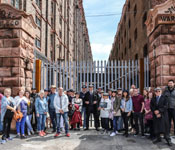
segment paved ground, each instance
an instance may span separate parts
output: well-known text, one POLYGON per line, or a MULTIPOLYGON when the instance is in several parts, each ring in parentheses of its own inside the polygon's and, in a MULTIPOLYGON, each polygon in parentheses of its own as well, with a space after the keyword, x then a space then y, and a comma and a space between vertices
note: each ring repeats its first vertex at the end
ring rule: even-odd
MULTIPOLYGON (((141 138, 140 136, 136 137, 130 135, 130 137, 126 138, 121 135, 118 135, 114 137, 110 137, 109 135, 104 135, 94 130, 89 130, 91 131, 72 131, 71 133, 71 137, 65 137, 64 133, 59 137, 55 139, 54 137, 53 139, 53 134, 49 134, 45 137, 41 137, 35 136, 25 139, 26 140, 15 139, 12 141, 10 141, 3 145, 0 145, 0 150, 170 150, 170 149, 166 144, 164 140, 158 145, 153 145, 151 141, 146 138, 141 138)), ((175 145, 171 146, 171 150, 175 150, 175 145)), ((173 142, 175 143, 174 140, 173 138, 173 142)))

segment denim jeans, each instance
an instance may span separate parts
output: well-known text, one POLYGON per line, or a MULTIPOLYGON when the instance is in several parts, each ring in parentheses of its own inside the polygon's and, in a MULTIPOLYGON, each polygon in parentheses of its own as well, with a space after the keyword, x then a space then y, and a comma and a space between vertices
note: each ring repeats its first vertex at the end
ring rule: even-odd
POLYGON ((68 117, 68 112, 64 112, 64 114, 58 113, 56 114, 57 120, 57 133, 60 133, 60 123, 61 117, 62 115, 65 125, 65 129, 66 135, 69 131, 67 130, 69 130, 68 117))
POLYGON ((46 114, 39 114, 38 125, 38 131, 44 131, 45 127, 46 119, 46 114))
POLYGON ((122 130, 123 128, 123 120, 121 116, 120 115, 118 119, 118 123, 117 126, 118 130, 122 130))
POLYGON ((25 132, 25 128, 26 116, 22 116, 24 117, 20 120, 22 121, 17 121, 16 124, 17 135, 18 134, 22 133, 20 134, 23 135, 25 134, 24 130, 25 132), (20 132, 20 131, 21 131, 22 132, 20 132))
POLYGON ((83 123, 83 128, 86 128, 86 107, 83 107, 82 110, 83 120, 84 118, 83 123))
POLYGON ((27 115, 26 120, 27 130, 29 134, 30 131, 34 131, 33 130, 31 123, 32 115, 27 115))
POLYGON ((3 122, 1 120, 1 113, 0 116, 0 132, 4 131, 3 130, 3 122))
POLYGON ((55 110, 51 109, 50 108, 49 112, 51 120, 53 126, 53 130, 56 130, 56 123, 57 119, 56 121, 57 116, 56 118, 56 114, 55 110))
POLYGON ((114 132, 118 131, 118 122, 119 116, 114 116, 113 121, 113 128, 114 132))

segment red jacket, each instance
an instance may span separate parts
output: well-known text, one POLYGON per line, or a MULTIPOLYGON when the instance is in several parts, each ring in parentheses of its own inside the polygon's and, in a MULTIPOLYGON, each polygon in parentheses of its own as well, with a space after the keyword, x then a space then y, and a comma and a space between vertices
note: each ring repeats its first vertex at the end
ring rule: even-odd
POLYGON ((76 109, 74 113, 71 121, 71 125, 73 125, 73 128, 76 128, 76 124, 79 123, 80 123, 80 126, 82 126, 82 121, 81 112, 77 110, 79 110, 79 105, 75 104, 75 107, 76 109))

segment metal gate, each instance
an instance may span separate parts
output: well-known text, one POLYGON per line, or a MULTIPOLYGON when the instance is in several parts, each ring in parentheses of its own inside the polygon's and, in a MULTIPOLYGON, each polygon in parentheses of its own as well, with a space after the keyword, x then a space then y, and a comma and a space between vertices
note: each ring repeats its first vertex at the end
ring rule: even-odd
MULTIPOLYGON (((33 76, 33 87, 35 87, 37 81, 38 82, 39 82, 41 89, 49 88, 50 86, 54 84, 57 88, 60 86, 64 88, 64 90, 73 89, 77 91, 81 90, 82 85, 87 85, 87 88, 90 84, 94 84, 94 89, 95 91, 98 87, 102 87, 105 91, 110 88, 116 89, 119 88, 126 89, 130 89, 130 88, 132 84, 136 85, 137 88, 142 88, 139 86, 145 87, 149 87, 150 83, 149 76, 149 61, 148 57, 147 57, 143 59, 138 61, 139 60, 131 60, 127 61, 123 60, 119 61, 118 60, 108 61, 99 61, 87 62, 89 61, 74 62, 70 61, 70 62, 61 61, 55 62, 41 62, 40 70, 41 70, 39 78, 41 79, 36 79, 35 76, 36 71, 36 67, 34 67, 33 76), (142 85, 140 84, 143 83, 142 85)), ((36 66, 36 64, 33 65, 36 66)))

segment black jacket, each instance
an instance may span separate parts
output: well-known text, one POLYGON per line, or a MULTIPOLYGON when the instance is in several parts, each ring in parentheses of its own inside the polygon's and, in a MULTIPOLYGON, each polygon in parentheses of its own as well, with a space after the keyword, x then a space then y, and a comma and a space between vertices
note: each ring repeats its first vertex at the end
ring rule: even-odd
POLYGON ((92 96, 92 100, 91 97, 89 90, 85 95, 85 99, 84 97, 86 103, 87 100, 89 103, 90 104, 86 104, 86 108, 90 108, 91 107, 92 108, 93 107, 96 111, 98 107, 98 104, 96 103, 95 105, 94 102, 95 100, 97 102, 97 97, 95 92, 93 92, 92 96))
POLYGON ((80 98, 82 99, 83 103, 83 107, 85 107, 86 106, 85 101, 85 94, 87 93, 80 92, 80 98))
POLYGON ((165 98, 168 102, 168 108, 170 108, 175 109, 175 87, 171 92, 168 87, 166 87, 164 93, 163 91, 163 96, 164 94, 165 98))
POLYGON ((150 108, 151 106, 151 109, 153 113, 153 118, 154 130, 155 134, 162 133, 167 133, 165 134, 169 133, 169 126, 168 111, 167 112, 168 107, 168 103, 164 95, 162 95, 159 100, 159 101, 158 105, 157 102, 156 97, 152 98, 150 108), (160 112, 161 116, 160 118, 156 118, 158 117, 154 114, 154 110, 155 111, 158 110, 160 112))

